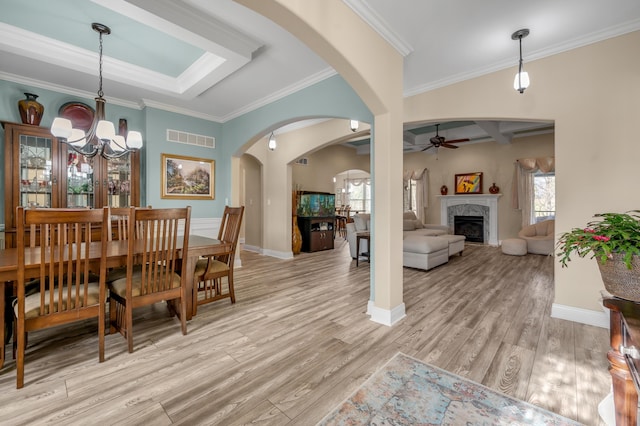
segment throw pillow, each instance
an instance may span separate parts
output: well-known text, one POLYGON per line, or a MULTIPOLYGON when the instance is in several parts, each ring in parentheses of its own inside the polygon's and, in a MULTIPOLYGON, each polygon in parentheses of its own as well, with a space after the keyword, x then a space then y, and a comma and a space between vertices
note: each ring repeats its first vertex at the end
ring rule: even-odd
POLYGON ((403 220, 403 231, 412 231, 416 229, 415 224, 415 220, 403 220))

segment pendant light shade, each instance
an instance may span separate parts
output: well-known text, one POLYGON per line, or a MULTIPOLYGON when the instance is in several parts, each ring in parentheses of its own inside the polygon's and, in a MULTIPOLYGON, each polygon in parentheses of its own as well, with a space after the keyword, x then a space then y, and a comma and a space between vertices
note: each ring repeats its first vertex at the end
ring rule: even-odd
POLYGON ((529 35, 529 29, 522 29, 513 33, 511 37, 514 40, 519 40, 519 65, 518 72, 515 76, 514 81, 514 89, 522 94, 529 86, 530 82, 529 76, 527 72, 523 70, 522 45, 522 39, 529 35))

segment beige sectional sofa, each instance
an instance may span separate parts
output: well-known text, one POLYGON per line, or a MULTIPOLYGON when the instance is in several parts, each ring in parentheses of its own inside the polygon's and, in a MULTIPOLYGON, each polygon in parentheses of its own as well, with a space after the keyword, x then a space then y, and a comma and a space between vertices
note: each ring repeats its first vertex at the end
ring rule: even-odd
MULTIPOLYGON (((424 269, 429 269, 447 262, 452 254, 463 253, 465 239, 463 236, 449 234, 450 230, 448 226, 429 224, 424 224, 418 220, 413 212, 404 212, 403 217, 403 266, 424 269)), ((351 257, 356 259, 356 232, 370 231, 370 214, 358 214, 353 217, 354 221, 347 224, 347 239, 349 243, 351 257)), ((368 252, 369 248, 366 240, 361 240, 360 247, 360 253, 368 252)))

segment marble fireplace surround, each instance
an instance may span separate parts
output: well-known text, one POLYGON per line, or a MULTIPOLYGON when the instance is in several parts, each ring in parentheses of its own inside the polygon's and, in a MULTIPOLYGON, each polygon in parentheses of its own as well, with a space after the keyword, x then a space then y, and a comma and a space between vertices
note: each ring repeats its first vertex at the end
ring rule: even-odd
POLYGON ((494 246, 499 246, 498 229, 498 200, 503 194, 464 194, 462 195, 448 195, 440 196, 441 210, 441 224, 449 226, 453 229, 454 216, 465 216, 469 215, 476 216, 482 216, 484 219, 484 243, 494 246))

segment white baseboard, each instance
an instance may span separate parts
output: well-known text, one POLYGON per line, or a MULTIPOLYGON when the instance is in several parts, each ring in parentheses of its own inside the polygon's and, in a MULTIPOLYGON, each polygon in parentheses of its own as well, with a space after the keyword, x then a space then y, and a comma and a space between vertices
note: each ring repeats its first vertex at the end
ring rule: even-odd
POLYGON ((273 257, 286 260, 287 259, 293 259, 293 252, 291 251, 287 252, 283 252, 274 250, 267 249, 263 249, 262 255, 263 254, 264 255, 273 257))
POLYGON ((379 308, 374 305, 371 300, 368 306, 368 312, 371 316, 371 321, 382 324, 388 326, 392 326, 405 317, 406 317, 405 308, 405 304, 403 303, 397 306, 390 310, 379 308))
POLYGON ((255 246, 243 244, 242 246, 242 250, 244 250, 260 254, 264 254, 262 252, 262 248, 255 246))
POLYGON ((552 304, 551 317, 553 318, 557 318, 608 329, 610 324, 609 316, 605 312, 595 311, 569 306, 557 304, 552 304))
POLYGON ((366 314, 368 315, 372 315, 373 309, 375 306, 374 302, 373 300, 369 300, 367 304, 367 309, 366 314))

